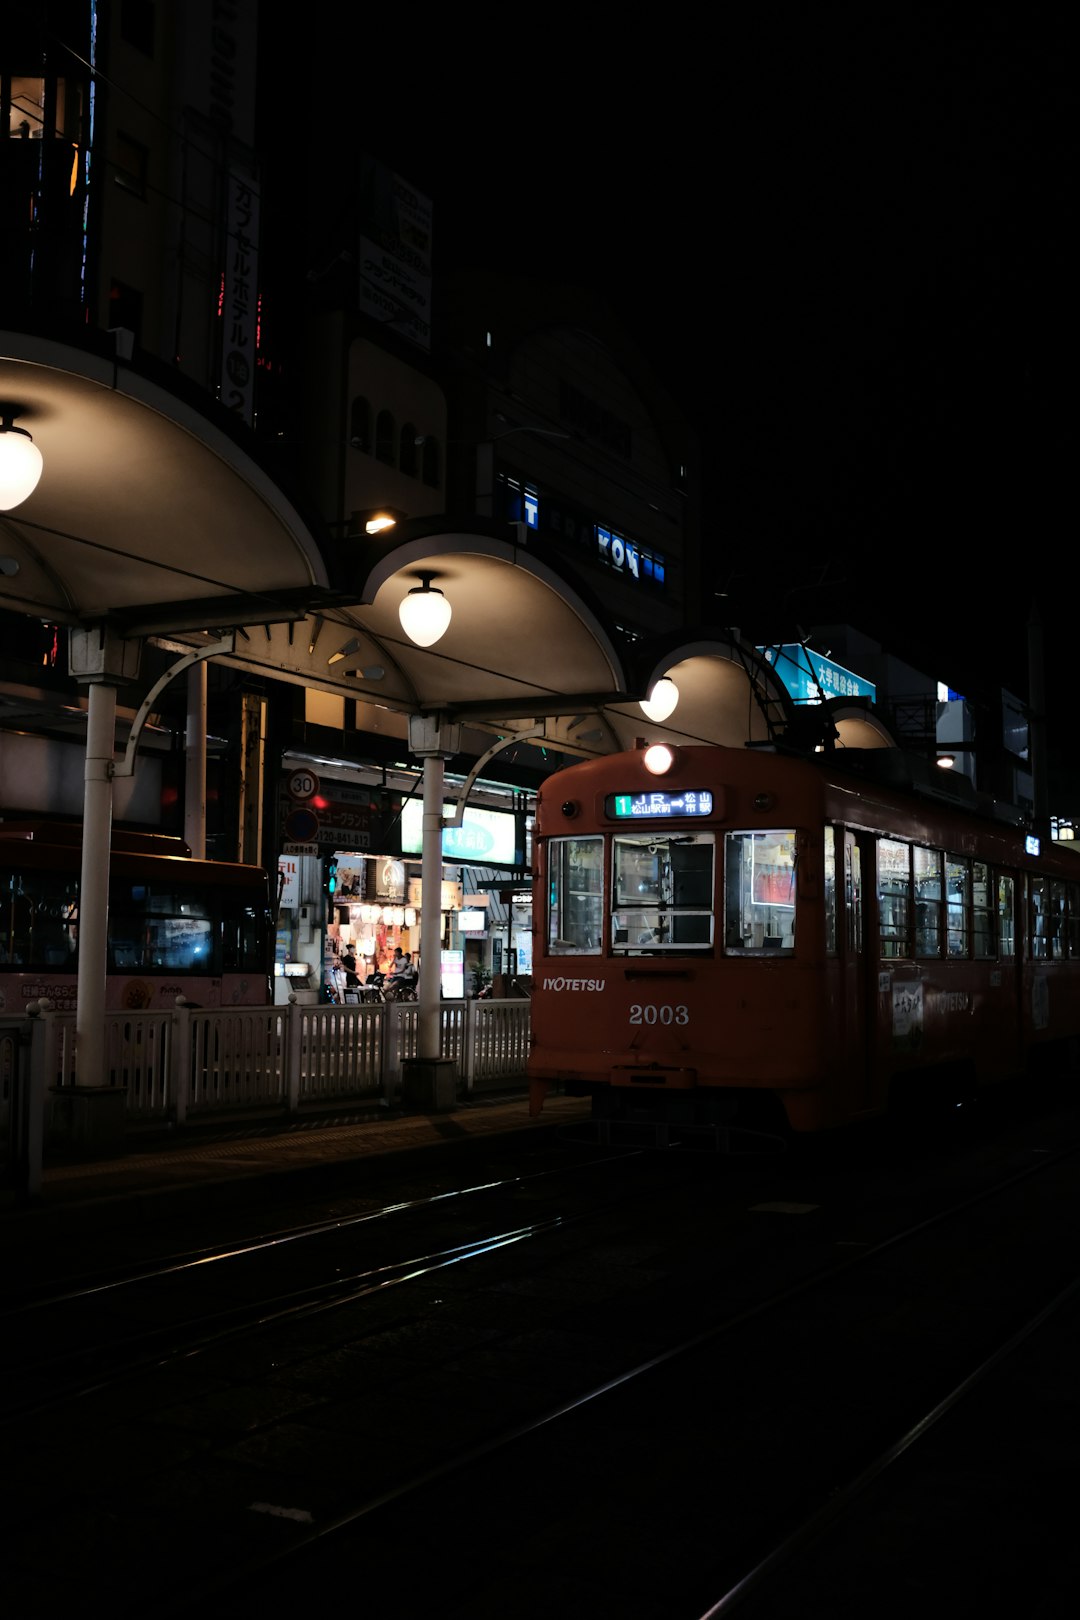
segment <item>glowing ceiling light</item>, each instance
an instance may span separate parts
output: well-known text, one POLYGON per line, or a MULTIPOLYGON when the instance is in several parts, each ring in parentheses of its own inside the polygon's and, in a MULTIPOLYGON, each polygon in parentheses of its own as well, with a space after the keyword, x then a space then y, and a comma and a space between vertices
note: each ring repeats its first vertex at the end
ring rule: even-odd
POLYGON ((647 699, 640 701, 639 706, 647 718, 657 723, 664 721, 674 712, 679 700, 679 691, 677 685, 666 675, 654 684, 647 699))
POLYGON ((43 470, 43 458, 28 432, 13 425, 13 412, 0 413, 0 510, 10 510, 25 501, 37 486, 43 470))
POLYGON ((410 590, 400 604, 399 615, 402 626, 408 636, 417 646, 428 647, 437 642, 447 629, 452 615, 451 605, 440 590, 430 585, 431 573, 420 573, 421 585, 410 590))

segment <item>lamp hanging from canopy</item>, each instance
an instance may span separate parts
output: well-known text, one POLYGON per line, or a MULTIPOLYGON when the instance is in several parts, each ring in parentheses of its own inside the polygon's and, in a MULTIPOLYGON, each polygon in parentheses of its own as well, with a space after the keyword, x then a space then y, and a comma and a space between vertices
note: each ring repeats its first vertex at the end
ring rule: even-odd
POLYGON ((679 700, 679 691, 677 685, 666 675, 656 682, 651 689, 647 698, 640 701, 639 706, 647 718, 657 723, 664 721, 674 712, 679 700))
POLYGON ((36 487, 43 469, 42 455, 28 431, 13 426, 13 412, 0 412, 0 510, 11 510, 26 500, 36 487))
POLYGON ((400 621, 405 632, 416 645, 426 647, 433 645, 446 631, 452 615, 451 606, 442 591, 430 584, 432 574, 420 573, 421 585, 410 590, 403 599, 399 608, 400 621))

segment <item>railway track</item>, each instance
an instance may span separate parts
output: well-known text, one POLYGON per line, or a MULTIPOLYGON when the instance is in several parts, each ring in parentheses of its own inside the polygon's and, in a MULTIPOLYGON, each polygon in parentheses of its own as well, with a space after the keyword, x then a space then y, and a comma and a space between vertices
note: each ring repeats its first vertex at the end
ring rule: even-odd
MULTIPOLYGON (((62 1468, 65 1452, 82 1459, 120 1404, 128 1453, 103 1466, 123 1494, 125 1559, 106 1572, 114 1614, 236 1613, 237 1603, 299 1602, 306 1589, 363 1574, 366 1612, 379 1619, 440 1614, 614 1613, 695 1620, 719 1603, 746 1603, 786 1560, 774 1554, 991 1356, 1069 1287, 1067 1256, 1043 1242, 1037 1268, 1028 1251, 1033 1232, 1069 1230, 1073 1152, 1042 1153, 1030 1142, 895 1179, 820 1184, 817 1204, 791 1198, 809 1186, 762 1178, 664 1156, 614 1155, 554 1173, 371 1213, 342 1231, 338 1220, 270 1237, 258 1266, 217 1313, 176 1314, 194 1282, 235 1266, 235 1257, 176 1256, 148 1287, 181 1285, 162 1342, 113 1347, 113 1368, 105 1340, 76 1400, 10 1417, 15 1462, 36 1433, 62 1468), (258 1267, 323 1248, 329 1273, 307 1288, 269 1291, 258 1267), (403 1234, 393 1273, 387 1254, 335 1275, 343 1243, 377 1231, 403 1234), (183 1528, 183 1576, 164 1583, 156 1528, 183 1528), (457 1228, 464 1206, 484 1211, 467 1235, 457 1228), (414 1247, 434 1222, 445 1241, 414 1247)), ((15 1615, 57 1614, 72 1594, 62 1580, 15 1615)), ((24 1301, 23 1323, 87 1304, 24 1301)), ((33 1537, 17 1559, 22 1594, 35 1556, 33 1537)), ((115 1278, 105 1288, 117 1300, 144 1286, 115 1278)))
MULTIPOLYGON (((610 1208, 611 1202, 642 1196, 638 1177, 621 1191, 608 1189, 603 1179, 639 1154, 602 1154, 544 1169, 415 1196, 196 1251, 166 1254, 133 1267, 108 1267, 91 1276, 55 1280, 8 1295, 0 1309, 1 1428, 54 1410, 152 1368, 161 1369, 244 1337, 356 1303, 395 1287, 417 1282, 511 1244, 523 1245, 610 1208), (524 1197, 553 1200, 552 1213, 510 1226, 487 1211, 524 1197), (423 1248, 440 1221, 451 1222, 460 1239, 423 1248), (576 1184, 571 1195, 581 1206, 562 1213, 562 1188, 569 1176, 576 1184)), ((678 1167, 655 1164, 652 1173, 660 1194, 679 1177, 678 1167)))
MULTIPOLYGON (((875 1615, 900 1620, 914 1610, 960 1617, 1031 1606, 1043 1620, 1072 1613, 1074 1605, 1071 1526, 1053 1503, 1030 1545, 1031 1513, 1016 1515, 1012 1503, 987 1500, 986 1519, 972 1530, 970 1503, 953 1503, 961 1511, 949 1513, 949 1494, 967 1493, 981 1454, 989 1463, 988 1478, 997 1482, 1008 1450, 1009 1425, 1019 1406, 1029 1427, 1040 1422, 1039 1401, 1029 1399, 1032 1388, 1043 1383, 1048 1362, 1062 1379, 1061 1338, 1073 1344, 1080 1321, 1080 1280, 1075 1280, 1025 1320, 902 1433, 889 1442, 792 1529, 778 1534, 766 1553, 708 1607, 699 1620, 718 1620, 737 1611, 743 1619, 804 1614, 808 1595, 836 1620, 867 1613, 867 1568, 878 1586, 875 1615), (867 1551, 881 1546, 881 1525, 892 1522, 890 1559, 901 1578, 892 1590, 867 1558, 867 1551), (965 1408, 966 1429, 950 1432, 948 1420, 965 1408), (1005 1508, 1001 1545, 994 1549, 995 1524, 1005 1508), (1048 1582, 1044 1571, 1055 1562, 1061 1567, 1048 1582), (1057 1348, 1045 1342, 1056 1330, 1060 1336, 1057 1348)), ((1018 1480, 1022 1480, 1039 1448, 1013 1446, 1018 1480)))
MULTIPOLYGON (((249 1602, 272 1589, 281 1602, 361 1567, 379 1595, 369 1610, 381 1620, 405 1620, 433 1612, 473 1620, 513 1612, 516 1616, 622 1614, 638 1620, 712 1620, 745 1607, 772 1619, 781 1582, 791 1615, 816 1612, 791 1570, 824 1536, 861 1511, 883 1475, 1023 1352, 1034 1337, 1076 1306, 1078 1285, 1063 1254, 1037 1264, 1022 1239, 994 1259, 994 1286, 962 1282, 987 1264, 985 1233, 1007 1220, 1011 1200, 1047 1199, 1048 1212, 1074 1200, 1075 1148, 958 1202, 640 1363, 577 1392, 533 1419, 300 1535, 287 1553, 200 1592, 200 1609, 223 1616, 242 1589, 249 1602), (461 1525, 445 1512, 447 1499, 469 1503, 469 1520, 483 1536, 478 1571, 460 1572, 461 1525), (424 1525, 425 1572, 403 1563, 411 1526, 424 1525), (900 1276, 921 1290, 932 1280, 932 1301, 919 1304, 900 1276)), ((896 1608, 862 1589, 847 1613, 911 1613, 911 1590, 896 1608)), ((923 1600, 956 1584, 956 1569, 939 1572, 923 1600)), ((958 1608, 955 1593, 945 1613, 985 1613, 985 1607, 958 1608)))

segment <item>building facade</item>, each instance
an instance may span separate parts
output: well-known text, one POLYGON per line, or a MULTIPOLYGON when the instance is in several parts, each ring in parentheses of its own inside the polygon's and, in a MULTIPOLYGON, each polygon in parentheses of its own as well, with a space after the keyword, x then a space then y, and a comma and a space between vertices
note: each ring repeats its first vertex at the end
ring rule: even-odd
MULTIPOLYGON (((696 607, 696 545, 688 493, 692 435, 608 312, 583 296, 496 276, 457 279, 438 265, 438 208, 405 177, 361 149, 335 188, 334 239, 324 236, 325 198, 305 179, 312 150, 279 113, 280 55, 265 49, 267 15, 254 0, 169 6, 146 0, 61 0, 9 20, 0 49, 0 169, 5 323, 46 343, 59 336, 161 380, 216 431, 227 418, 252 459, 297 506, 329 552, 350 542, 372 508, 388 507, 401 518, 503 522, 556 558, 620 641, 684 629, 696 607)), ((402 710, 353 693, 330 629, 309 621, 310 655, 301 670, 279 655, 280 624, 241 623, 234 653, 165 686, 141 735, 137 772, 114 788, 113 814, 125 826, 185 832, 198 814, 206 854, 279 870, 281 991, 326 995, 345 947, 383 956, 396 945, 414 946, 418 853, 409 823, 421 777, 402 710), (203 702, 202 776, 192 774, 191 707, 203 702)), ((471 835, 449 840, 443 938, 455 983, 469 967, 527 973, 529 918, 524 902, 530 792, 560 758, 526 743, 496 758, 470 794, 471 835)), ((0 677, 0 814, 80 815, 88 700, 68 665, 69 628, 0 600, 5 632, 0 677)), ((145 693, 187 643, 148 635, 137 677, 117 683, 117 743, 121 748, 145 693)), ((491 732, 466 726, 448 786, 455 787, 492 742, 491 732)))

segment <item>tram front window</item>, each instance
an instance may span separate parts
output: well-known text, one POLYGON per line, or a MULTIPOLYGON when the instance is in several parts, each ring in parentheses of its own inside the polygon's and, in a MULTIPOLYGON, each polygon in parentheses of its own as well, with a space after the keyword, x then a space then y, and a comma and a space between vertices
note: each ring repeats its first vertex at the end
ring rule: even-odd
POLYGON ((696 951, 712 948, 715 837, 711 834, 653 833, 617 835, 612 842, 611 950, 618 955, 696 951))

